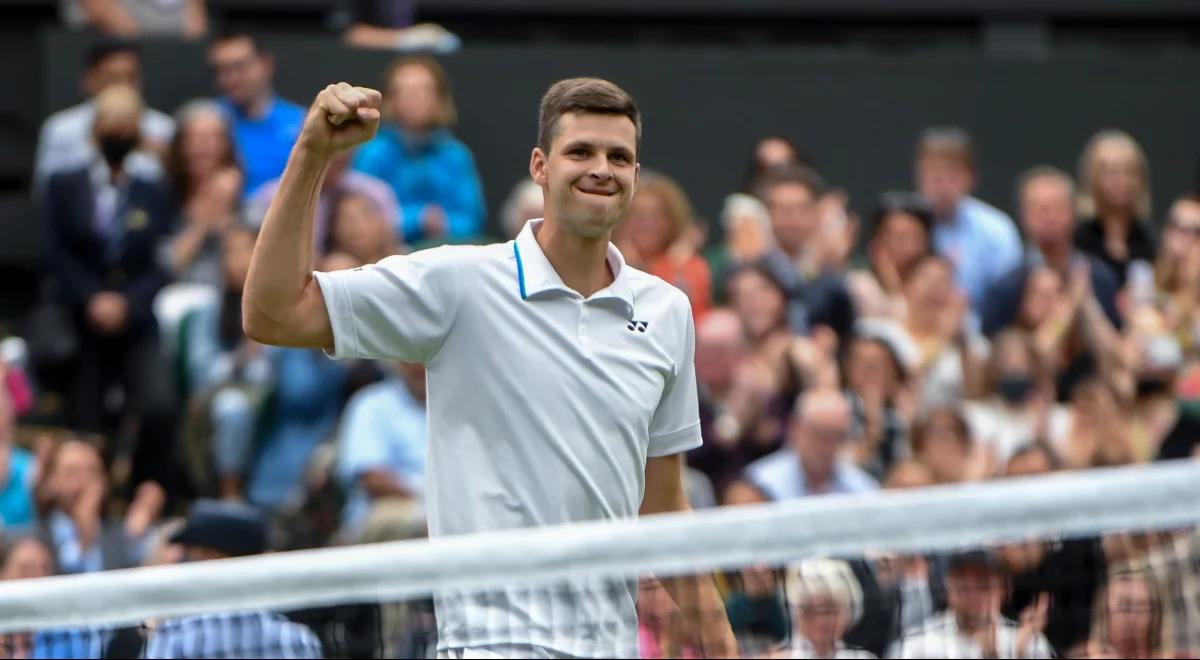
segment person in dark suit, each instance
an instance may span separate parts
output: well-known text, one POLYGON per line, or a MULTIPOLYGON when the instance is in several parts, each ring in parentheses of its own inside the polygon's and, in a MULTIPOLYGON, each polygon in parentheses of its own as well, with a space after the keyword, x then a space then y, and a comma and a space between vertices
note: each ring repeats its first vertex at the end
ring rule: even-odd
POLYGON ((114 85, 97 96, 93 135, 99 156, 87 167, 53 175, 48 182, 45 209, 49 269, 57 302, 68 309, 79 344, 66 393, 68 423, 77 429, 95 432, 112 432, 118 420, 137 422, 125 428, 137 428, 136 449, 133 456, 133 484, 149 478, 165 482, 163 470, 170 466, 174 389, 158 345, 158 328, 152 309, 154 297, 169 279, 160 261, 161 244, 170 228, 172 206, 164 185, 128 171, 125 165, 139 138, 140 97, 132 87, 114 85), (108 410, 109 391, 116 384, 123 386, 124 404, 119 410, 108 410))

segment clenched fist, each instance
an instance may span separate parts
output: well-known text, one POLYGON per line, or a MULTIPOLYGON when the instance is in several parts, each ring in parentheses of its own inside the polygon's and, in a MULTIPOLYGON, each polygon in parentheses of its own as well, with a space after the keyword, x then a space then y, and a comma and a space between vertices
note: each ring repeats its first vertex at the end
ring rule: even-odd
POLYGON ((328 86, 318 94, 308 113, 298 142, 301 147, 328 156, 370 140, 378 129, 380 118, 381 93, 373 89, 352 86, 342 81, 328 86))

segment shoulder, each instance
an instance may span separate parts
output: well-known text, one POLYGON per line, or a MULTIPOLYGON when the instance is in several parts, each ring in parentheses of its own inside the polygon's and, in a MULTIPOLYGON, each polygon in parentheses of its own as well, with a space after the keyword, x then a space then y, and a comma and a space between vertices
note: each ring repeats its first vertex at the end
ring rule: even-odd
POLYGON ((841 463, 840 469, 848 487, 854 492, 866 492, 878 490, 879 486, 875 478, 854 463, 849 461, 841 463))
POLYGON ((797 466, 798 460, 795 454, 789 448, 784 448, 753 461, 745 468, 746 475, 757 485, 761 485, 765 482, 770 482, 782 475, 786 475, 793 472, 797 466))
POLYGON ((167 140, 171 138, 175 129, 175 123, 173 118, 166 114, 158 110, 151 108, 146 108, 141 119, 141 127, 150 137, 161 140, 167 140))
POLYGON ((79 167, 71 169, 55 172, 50 175, 47 180, 47 185, 48 189, 68 189, 89 186, 89 170, 85 167, 79 167))
POLYGON ((1015 223, 1008 215, 999 209, 981 200, 972 197, 968 199, 966 203, 969 211, 981 228, 995 235, 1016 238, 1017 234, 1015 223))
POLYGON ((43 132, 47 137, 56 138, 77 137, 73 135, 81 130, 86 131, 91 119, 92 107, 87 102, 52 113, 43 123, 42 128, 43 132))

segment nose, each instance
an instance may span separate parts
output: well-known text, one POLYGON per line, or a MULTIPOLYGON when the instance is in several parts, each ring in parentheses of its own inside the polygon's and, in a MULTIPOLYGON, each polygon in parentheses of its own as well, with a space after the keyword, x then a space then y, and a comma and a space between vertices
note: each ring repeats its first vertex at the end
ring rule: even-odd
POLYGON ((600 154, 593 162, 589 172, 589 177, 601 182, 607 181, 613 177, 612 169, 609 166, 608 159, 600 154))

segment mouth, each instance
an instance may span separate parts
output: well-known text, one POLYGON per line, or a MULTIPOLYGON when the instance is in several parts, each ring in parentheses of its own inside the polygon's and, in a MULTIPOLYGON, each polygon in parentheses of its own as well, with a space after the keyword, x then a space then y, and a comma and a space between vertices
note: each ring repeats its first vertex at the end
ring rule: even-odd
POLYGON ((573 186, 574 190, 581 194, 593 197, 613 197, 617 195, 618 190, 615 188, 611 189, 599 188, 584 188, 577 186, 573 186))

